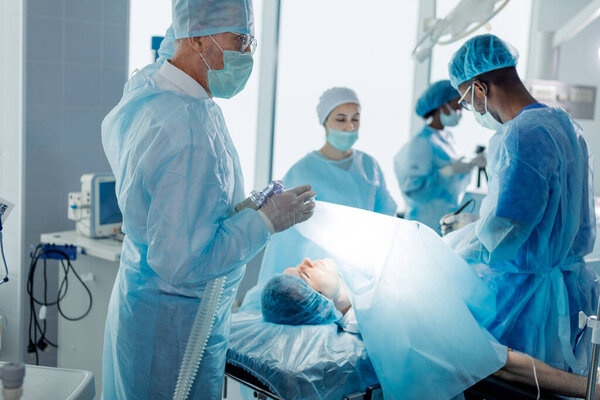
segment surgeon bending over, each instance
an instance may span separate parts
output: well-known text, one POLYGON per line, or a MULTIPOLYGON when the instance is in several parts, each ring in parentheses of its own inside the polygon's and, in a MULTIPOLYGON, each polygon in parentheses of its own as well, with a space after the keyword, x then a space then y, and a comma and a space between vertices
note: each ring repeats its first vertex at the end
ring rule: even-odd
POLYGON ((566 111, 539 103, 526 89, 519 77, 516 68, 518 56, 516 50, 496 36, 488 34, 471 38, 457 51, 449 65, 450 81, 461 94, 461 105, 472 112, 480 124, 496 131, 489 143, 488 165, 489 175, 488 193, 481 204, 480 217, 469 214, 449 215, 441 220, 444 233, 460 228, 446 236, 446 240, 469 264, 481 266, 478 270, 496 296, 497 311, 487 329, 501 343, 534 356, 555 367, 582 374, 586 370, 590 347, 590 331, 581 336, 578 326, 578 311, 593 314, 598 300, 598 291, 595 277, 582 258, 593 249, 595 237, 592 178, 588 148, 580 127, 566 111))
MULTIPOLYGON (((263 316, 265 321, 279 324, 296 325, 317 325, 335 322, 345 331, 359 334, 360 330, 350 302, 347 291, 334 261, 330 259, 314 260, 306 259, 296 267, 287 268, 283 274, 275 275, 263 288, 261 298, 263 316)), ((502 369, 493 374, 507 381, 519 382, 536 388, 536 377, 541 389, 566 396, 584 398, 586 393, 587 378, 554 368, 539 360, 532 358, 526 354, 509 349, 506 362, 502 369), (534 375, 532 362, 535 363, 535 377, 534 375)))

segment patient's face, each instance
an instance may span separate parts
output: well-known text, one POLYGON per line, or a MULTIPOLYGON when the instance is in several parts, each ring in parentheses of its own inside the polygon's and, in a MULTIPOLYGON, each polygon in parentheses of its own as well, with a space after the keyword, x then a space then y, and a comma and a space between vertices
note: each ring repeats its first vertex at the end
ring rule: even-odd
POLYGON ((330 259, 324 259, 312 260, 305 258, 302 263, 295 267, 290 267, 285 270, 284 273, 298 276, 306 282, 309 286, 329 299, 334 299, 340 288, 340 280, 338 270, 334 261, 330 259))

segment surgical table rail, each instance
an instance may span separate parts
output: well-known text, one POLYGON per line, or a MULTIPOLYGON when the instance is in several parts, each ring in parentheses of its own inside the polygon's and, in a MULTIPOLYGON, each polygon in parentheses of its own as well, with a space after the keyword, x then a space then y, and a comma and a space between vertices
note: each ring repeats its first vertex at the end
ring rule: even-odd
MULTIPOLYGON (((265 399, 284 400, 279 397, 270 391, 269 387, 261 382, 260 380, 242 368, 227 362, 225 370, 225 376, 224 393, 223 398, 227 400, 227 378, 230 378, 255 391, 255 398, 261 400, 265 399)), ((366 388, 364 392, 360 393, 354 393, 346 395, 342 400, 377 400, 384 399, 380 385, 374 385, 366 388)))
MULTIPOLYGON (((508 399, 521 400, 534 400, 538 397, 536 391, 528 386, 510 383, 494 376, 490 376, 471 387, 464 394, 466 400, 503 400, 508 399)), ((264 384, 257 378, 242 368, 227 362, 225 372, 226 378, 234 380, 255 391, 255 398, 262 400, 270 399, 277 400, 284 400, 271 392, 268 386, 264 384)), ((363 393, 355 393, 346 395, 342 400, 375 400, 384 399, 380 385, 368 386, 363 393)), ((541 392, 540 400, 561 400, 561 397, 552 394, 541 392)), ((227 384, 224 384, 224 394, 223 398, 227 400, 227 384)))

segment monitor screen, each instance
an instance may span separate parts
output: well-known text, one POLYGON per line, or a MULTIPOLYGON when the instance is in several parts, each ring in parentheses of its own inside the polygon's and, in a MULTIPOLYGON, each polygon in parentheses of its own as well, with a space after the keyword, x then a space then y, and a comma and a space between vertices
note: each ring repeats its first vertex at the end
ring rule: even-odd
POLYGON ((115 181, 110 182, 99 182, 99 224, 102 225, 120 223, 122 220, 122 215, 118 206, 115 190, 115 181))

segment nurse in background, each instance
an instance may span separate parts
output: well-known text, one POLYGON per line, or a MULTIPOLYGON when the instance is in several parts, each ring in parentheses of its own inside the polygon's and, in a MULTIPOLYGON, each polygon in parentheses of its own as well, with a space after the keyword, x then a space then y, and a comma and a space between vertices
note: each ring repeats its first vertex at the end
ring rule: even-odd
POLYGON ((360 122, 360 104, 355 92, 349 88, 335 87, 325 91, 321 96, 317 108, 318 120, 325 130, 325 144, 317 151, 313 151, 294 164, 283 178, 283 182, 286 187, 295 187, 298 182, 309 183, 318 194, 316 199, 390 215, 396 215, 396 204, 387 189, 381 168, 374 158, 367 154, 352 148, 358 137, 360 122))
POLYGON ((440 233, 440 218, 446 214, 456 210, 460 199, 471 179, 471 172, 475 166, 485 166, 485 158, 481 156, 467 163, 456 154, 452 132, 445 128, 455 126, 459 123, 461 116, 458 101, 460 95, 447 79, 430 85, 417 101, 416 114, 425 119, 426 123, 421 132, 404 145, 394 159, 395 170, 399 185, 408 207, 405 217, 425 224, 440 233))

